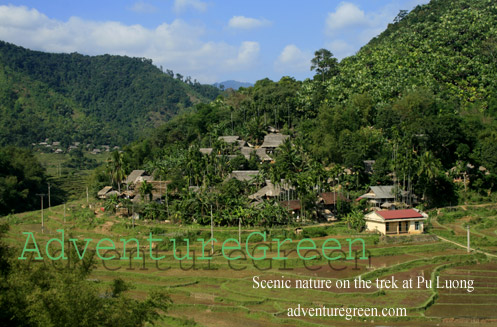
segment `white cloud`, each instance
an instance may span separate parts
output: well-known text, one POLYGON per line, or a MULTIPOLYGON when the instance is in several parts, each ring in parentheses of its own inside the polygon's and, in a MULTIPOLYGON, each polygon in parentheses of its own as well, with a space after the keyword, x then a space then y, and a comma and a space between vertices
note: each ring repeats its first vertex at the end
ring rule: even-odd
POLYGON ((328 32, 333 33, 344 28, 352 26, 356 27, 359 26, 368 25, 369 21, 364 12, 358 8, 355 4, 344 2, 342 2, 337 8, 335 12, 329 13, 326 21, 326 25, 328 32))
POLYGON ((293 44, 285 46, 275 63, 275 70, 281 72, 285 72, 289 71, 296 72, 304 72, 309 71, 310 67, 310 62, 313 56, 312 52, 303 51, 293 44))
POLYGON ((231 59, 227 62, 229 66, 234 67, 247 67, 255 63, 260 51, 260 47, 258 42, 246 41, 241 44, 236 57, 231 59))
POLYGON ((134 3, 132 7, 129 8, 131 11, 139 13, 153 13, 157 11, 157 8, 151 4, 147 3, 143 1, 139 1, 135 3, 134 3))
POLYGON ((267 26, 271 24, 271 22, 265 19, 260 19, 252 18, 241 16, 233 16, 229 21, 228 25, 230 28, 239 29, 252 29, 260 27, 267 26))
POLYGON ((188 9, 189 8, 191 8, 198 11, 203 12, 207 10, 207 3, 203 2, 199 0, 175 0, 174 3, 174 10, 177 12, 182 12, 188 9))
POLYGON ((257 42, 246 41, 238 45, 227 44, 226 42, 207 42, 202 40, 205 31, 203 27, 188 24, 178 19, 168 23, 164 23, 152 29, 139 25, 127 25, 113 21, 99 22, 86 20, 76 17, 72 17, 66 21, 61 21, 50 18, 34 9, 9 5, 0 7, 0 39, 9 42, 32 49, 51 52, 77 52, 90 55, 105 54, 105 53, 150 58, 156 64, 172 70, 185 76, 189 75, 204 83, 209 83, 217 81, 220 75, 243 70, 249 68, 256 63, 261 48, 257 42))
POLYGON ((27 29, 31 27, 35 27, 41 23, 48 23, 49 19, 44 15, 39 12, 35 9, 28 10, 28 8, 24 6, 17 7, 12 5, 7 6, 0 6, 0 21, 2 27, 15 28, 22 28, 27 29))

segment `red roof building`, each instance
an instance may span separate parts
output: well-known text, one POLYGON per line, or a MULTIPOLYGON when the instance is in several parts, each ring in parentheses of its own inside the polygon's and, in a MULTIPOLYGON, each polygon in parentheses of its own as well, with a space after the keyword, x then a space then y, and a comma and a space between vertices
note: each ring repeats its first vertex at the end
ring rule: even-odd
POLYGON ((401 210, 394 210, 376 211, 376 213, 386 220, 395 219, 400 219, 419 218, 423 218, 423 215, 419 212, 413 209, 405 209, 401 210))
POLYGON ((424 223, 429 216, 425 213, 413 209, 405 209, 401 210, 396 210, 374 211, 365 215, 366 226, 366 230, 374 232, 378 232, 385 235, 408 234, 418 234, 423 233, 424 223))

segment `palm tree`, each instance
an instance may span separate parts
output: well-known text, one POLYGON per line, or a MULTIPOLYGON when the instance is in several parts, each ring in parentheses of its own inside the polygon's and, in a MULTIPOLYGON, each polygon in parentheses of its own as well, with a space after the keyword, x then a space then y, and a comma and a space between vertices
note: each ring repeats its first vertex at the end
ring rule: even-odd
POLYGON ((434 156, 432 152, 426 151, 419 159, 419 164, 417 173, 420 178, 423 182, 423 199, 425 199, 426 191, 428 187, 429 180, 434 180, 439 174, 442 168, 442 166, 439 159, 434 156))
POLYGON ((116 151, 112 152, 111 157, 108 161, 107 164, 107 169, 109 172, 111 176, 112 182, 117 184, 118 186, 118 191, 120 194, 120 185, 126 176, 125 177, 124 164, 123 155, 120 151, 116 151))

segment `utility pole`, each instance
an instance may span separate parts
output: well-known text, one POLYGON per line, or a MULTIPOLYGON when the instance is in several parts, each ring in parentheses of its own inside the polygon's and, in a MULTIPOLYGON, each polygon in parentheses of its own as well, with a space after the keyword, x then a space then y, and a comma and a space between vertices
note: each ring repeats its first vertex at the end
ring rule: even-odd
POLYGON ((467 228, 467 252, 470 253, 470 227, 468 223, 467 228))
POLYGON ((89 199, 88 186, 86 186, 86 194, 87 206, 89 203, 89 199))
POLYGON ((239 218, 239 244, 241 244, 241 218, 239 218))
POLYGON ((214 249, 213 232, 213 220, 212 205, 211 206, 211 241, 212 239, 211 248, 211 255, 213 255, 214 249))
POLYGON ((50 189, 51 187, 49 182, 48 184, 48 204, 50 211, 51 209, 51 196, 50 189))
POLYGON ((43 201, 43 197, 47 194, 37 194, 35 195, 40 196, 41 202, 41 228, 43 234, 44 232, 44 212, 43 201))
POLYGON ((166 187, 165 189, 165 193, 166 207, 168 220, 170 220, 169 212, 168 201, 168 184, 166 180, 165 187, 166 187))

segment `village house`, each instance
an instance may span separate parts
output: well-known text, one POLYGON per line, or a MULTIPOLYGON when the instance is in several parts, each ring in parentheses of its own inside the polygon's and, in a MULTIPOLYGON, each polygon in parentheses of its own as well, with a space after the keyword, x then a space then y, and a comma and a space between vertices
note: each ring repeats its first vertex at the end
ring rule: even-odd
MULTIPOLYGON (((390 209, 395 209, 396 192, 397 188, 393 185, 386 186, 371 186, 369 191, 357 198, 357 200, 366 199, 371 207, 381 209, 379 208, 390 209)), ((404 198, 408 198, 409 193, 405 191, 400 190, 398 194, 399 195, 399 199, 404 198)))
POLYGON ((259 170, 234 170, 236 171, 232 171, 227 177, 226 180, 235 179, 239 180, 239 181, 255 183, 254 181, 259 174, 259 170))
POLYGON ((119 193, 118 192, 113 190, 111 186, 106 186, 100 190, 97 194, 98 198, 102 199, 106 199, 112 195, 114 194, 119 195, 119 193))
POLYGON ((279 202, 282 207, 288 210, 291 215, 298 219, 300 217, 301 207, 301 201, 297 199, 295 200, 289 200, 281 201, 279 202))
POLYGON ((401 210, 395 210, 373 211, 365 215, 366 226, 366 230, 372 232, 378 232, 384 235, 416 234, 421 234, 424 230, 424 223, 427 219, 428 215, 415 209, 405 209, 401 210))
POLYGON ((266 180, 266 185, 260 189, 255 193, 248 196, 249 199, 258 201, 259 200, 273 198, 279 198, 286 199, 293 198, 295 192, 295 188, 287 183, 283 179, 279 185, 274 185, 270 180, 266 180))
POLYGON ((266 153, 266 149, 261 147, 261 148, 256 149, 256 154, 259 158, 261 162, 270 162, 274 160, 266 153))
POLYGON ((265 135, 263 144, 261 146, 264 150, 266 154, 273 154, 275 149, 281 145, 285 140, 289 138, 289 135, 285 135, 280 133, 272 133, 265 135))
POLYGON ((338 192, 324 192, 320 194, 317 201, 319 214, 328 221, 335 221, 336 219, 335 215, 337 214, 337 207, 339 202, 349 202, 349 200, 342 194, 338 192))
POLYGON ((200 148, 199 151, 204 155, 210 155, 212 153, 213 149, 214 148, 200 148))
POLYGON ((137 183, 141 182, 144 180, 151 181, 153 177, 146 175, 145 170, 133 170, 128 176, 124 182, 127 186, 128 189, 134 189, 137 183))
POLYGON ((218 140, 221 140, 228 144, 234 144, 239 143, 239 144, 243 142, 244 143, 240 138, 241 137, 237 136, 233 135, 235 136, 220 136, 219 135, 218 140))
POLYGON ((246 142, 243 140, 238 136, 220 136, 219 135, 218 140, 224 141, 228 146, 228 151, 231 153, 235 152, 236 150, 240 149, 245 146, 246 142))
POLYGON ((240 148, 241 155, 242 154, 245 158, 245 159, 249 160, 252 153, 255 153, 256 151, 255 149, 251 147, 244 146, 240 148))

